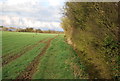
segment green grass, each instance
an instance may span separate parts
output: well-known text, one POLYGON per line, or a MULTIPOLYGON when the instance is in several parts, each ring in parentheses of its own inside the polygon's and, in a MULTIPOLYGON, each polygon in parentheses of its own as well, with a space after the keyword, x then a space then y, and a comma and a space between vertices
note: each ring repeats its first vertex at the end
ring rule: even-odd
POLYGON ((56 35, 54 34, 49 35, 47 34, 37 34, 37 35, 34 33, 30 33, 16 32, 4 32, 2 33, 3 37, 2 42, 3 46, 2 44, 2 51, 3 49, 2 54, 3 56, 9 54, 9 53, 12 54, 17 53, 21 50, 26 46, 28 45, 32 45, 38 42, 39 41, 44 39, 48 37, 52 37, 56 35))
MULTIPOLYGON (((39 68, 38 66, 38 71, 34 74, 33 79, 72 79, 77 78, 79 77, 75 77, 74 72, 74 67, 73 69, 72 64, 78 64, 79 66, 79 63, 77 59, 76 58, 76 54, 74 50, 73 51, 72 47, 67 44, 64 40, 63 36, 62 35, 58 37, 52 41, 50 46, 46 53, 42 58, 40 61, 39 68)), ((80 66, 78 69, 82 69, 80 66)), ((82 73, 81 74, 82 76, 82 73)))
MULTIPOLYGON (((2 31, 0 31, 0 58, 2 55, 2 31)), ((0 81, 2 80, 2 66, 1 68, 2 64, 2 59, 0 59, 0 81)))
MULTIPOLYGON (((71 79, 86 78, 86 74, 84 71, 84 65, 81 63, 79 58, 78 57, 78 56, 71 46, 66 43, 64 39, 64 35, 59 35, 59 36, 51 41, 50 45, 44 55, 40 57, 39 63, 37 69, 37 70, 32 77, 32 79, 71 79)), ((39 34, 31 33, 13 32, 3 32, 3 51, 3 55, 7 55, 8 53, 11 55, 15 54, 22 50, 23 47, 29 44, 32 45, 36 43, 41 40, 45 39, 46 38, 51 38, 57 35, 58 34, 39 34)), ((18 58, 5 65, 2 69, 2 78, 5 79, 14 79, 21 74, 21 72, 25 70, 28 65, 33 61, 38 54, 40 54, 46 44, 45 43, 41 43, 37 45, 39 46, 34 47, 33 49, 28 51, 24 54, 18 58)), ((45 41, 47 41, 46 39, 45 41)))
MULTIPOLYGON (((3 35, 2 39, 3 38, 2 42, 4 43, 2 44, 3 50, 2 48, 3 53, 2 51, 3 56, 9 53, 10 53, 10 55, 16 54, 20 52, 18 51, 21 51, 23 47, 29 44, 32 45, 36 43, 41 40, 46 39, 44 38, 51 38, 55 36, 57 34, 38 34, 36 35, 35 33, 31 33, 15 32, 4 32, 2 33, 3 35)), ((3 72, 2 77, 4 79, 14 79, 18 76, 20 72, 24 70, 31 61, 40 53, 42 49, 40 48, 42 48, 46 45, 44 43, 40 43, 38 46, 29 51, 20 57, 14 60, 10 63, 6 65, 3 67, 3 71, 1 72, 3 72)), ((48 39, 44 40, 46 41, 48 39)))
POLYGON ((25 69, 30 62, 40 53, 42 49, 40 48, 42 48, 46 45, 45 44, 41 44, 37 47, 36 47, 32 50, 28 52, 14 61, 13 61, 5 66, 3 68, 3 74, 2 78, 7 79, 15 79, 20 73, 21 72, 25 69))

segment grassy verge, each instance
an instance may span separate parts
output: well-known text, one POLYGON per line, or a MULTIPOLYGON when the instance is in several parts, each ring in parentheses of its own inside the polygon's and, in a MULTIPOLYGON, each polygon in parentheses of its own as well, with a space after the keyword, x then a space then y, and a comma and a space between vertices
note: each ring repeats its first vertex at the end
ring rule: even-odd
POLYGON ((70 45, 67 44, 64 40, 64 39, 63 35, 62 35, 58 37, 51 42, 51 44, 46 53, 42 58, 40 61, 40 63, 36 73, 34 74, 33 79, 67 79, 82 78, 84 77, 85 79, 85 75, 84 75, 85 73, 83 71, 84 68, 82 64, 80 64, 80 60, 78 60, 77 55, 70 45), (79 71, 79 75, 78 73, 79 71))

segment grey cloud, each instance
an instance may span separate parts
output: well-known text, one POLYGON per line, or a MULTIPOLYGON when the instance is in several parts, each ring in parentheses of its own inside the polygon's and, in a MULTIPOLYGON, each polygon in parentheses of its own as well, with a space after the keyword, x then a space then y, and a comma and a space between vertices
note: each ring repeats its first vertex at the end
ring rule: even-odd
MULTIPOLYGON (((2 11, 0 11, 0 15, 2 15, 2 14, 8 17, 9 17, 9 18, 11 21, 11 26, 19 26, 17 27, 22 26, 20 27, 25 26, 26 26, 27 23, 30 24, 30 22, 33 23, 31 25, 35 24, 34 23, 40 22, 38 23, 42 22, 46 22, 47 24, 47 22, 51 23, 47 25, 46 23, 46 28, 44 24, 44 26, 43 30, 44 29, 49 29, 50 26, 54 28, 52 29, 57 29, 62 30, 59 25, 59 27, 55 27, 55 24, 51 24, 53 22, 60 23, 60 16, 61 18, 60 10, 59 10, 61 6, 60 5, 56 6, 48 5, 48 2, 46 5, 45 3, 43 4, 39 2, 40 3, 35 3, 37 4, 32 5, 32 3, 28 4, 30 3, 25 4, 27 3, 24 4, 14 5, 5 4, 4 2, 4 5, 2 9, 2 11), (19 17, 19 20, 15 22, 14 23, 14 19, 11 18, 14 17, 19 17), (24 21, 25 18, 28 18, 32 20, 33 21, 28 21, 24 21), (16 24, 17 23, 19 24, 16 24), (47 27, 48 25, 48 28, 47 27)), ((35 23, 36 29, 37 27, 35 23)), ((1 7, 1 3, 0 5, 1 7)), ((1 26, 1 22, 0 24, 1 26)))

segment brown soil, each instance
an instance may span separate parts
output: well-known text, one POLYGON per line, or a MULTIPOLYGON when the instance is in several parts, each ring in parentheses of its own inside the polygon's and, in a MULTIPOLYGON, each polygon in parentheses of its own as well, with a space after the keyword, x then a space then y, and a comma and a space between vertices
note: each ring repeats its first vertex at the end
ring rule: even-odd
POLYGON ((24 48, 24 49, 19 52, 19 54, 17 53, 11 56, 9 56, 9 55, 3 58, 2 62, 2 66, 3 66, 18 58, 27 52, 31 50, 35 47, 40 43, 44 42, 45 40, 50 39, 51 38, 47 38, 47 39, 46 38, 42 40, 33 45, 28 46, 24 48))
POLYGON ((34 57, 36 58, 27 66, 27 68, 22 72, 21 73, 16 79, 18 79, 14 81, 18 81, 20 79, 31 79, 33 74, 36 72, 38 64, 39 64, 39 59, 40 61, 41 56, 43 56, 48 48, 49 48, 50 44, 50 43, 53 39, 57 37, 56 35, 54 38, 52 38, 45 42, 43 42, 47 44, 46 45, 38 56, 34 57))

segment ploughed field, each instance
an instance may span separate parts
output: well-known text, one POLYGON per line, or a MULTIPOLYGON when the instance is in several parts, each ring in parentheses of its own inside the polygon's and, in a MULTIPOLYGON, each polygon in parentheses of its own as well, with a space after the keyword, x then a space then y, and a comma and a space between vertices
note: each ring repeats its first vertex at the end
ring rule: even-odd
POLYGON ((2 79, 69 79, 82 78, 82 79, 87 77, 87 74, 83 72, 84 68, 84 64, 83 66, 81 62, 80 64, 80 60, 75 52, 71 46, 66 43, 64 38, 64 34, 59 34, 61 35, 56 34, 34 33, 13 32, 12 32, 3 32, 2 35, 2 79))

